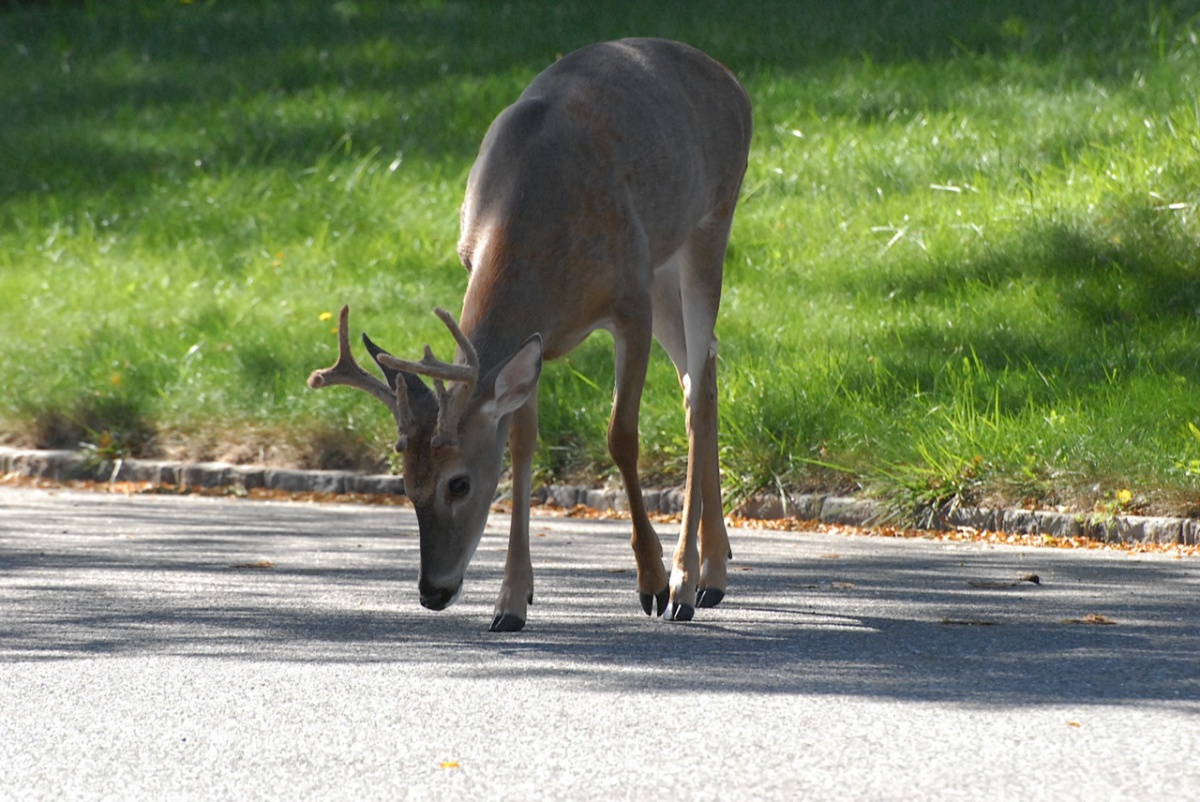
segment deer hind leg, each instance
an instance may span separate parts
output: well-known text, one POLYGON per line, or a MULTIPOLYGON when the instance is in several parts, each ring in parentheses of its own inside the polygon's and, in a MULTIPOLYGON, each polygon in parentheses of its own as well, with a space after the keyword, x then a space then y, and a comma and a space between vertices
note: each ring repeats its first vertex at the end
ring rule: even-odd
POLYGON ((631 315, 613 327, 616 377, 613 409, 608 432, 609 451, 623 479, 633 526, 631 543, 637 568, 637 584, 641 605, 647 615, 663 615, 668 601, 668 578, 663 565, 661 543, 649 519, 643 499, 637 467, 639 447, 638 422, 641 396, 648 364, 651 341, 651 331, 644 316, 631 315))
POLYGON ((724 599, 727 586, 727 563, 731 553, 725 522, 720 480, 716 367, 716 343, 715 338, 704 368, 704 386, 710 389, 705 391, 711 399, 706 411, 708 422, 703 428, 709 438, 708 442, 699 444, 700 456, 704 464, 700 465, 702 508, 699 530, 700 571, 697 594, 697 606, 703 608, 714 607, 724 599))
POLYGON ((512 462, 513 500, 510 533, 503 578, 490 629, 494 632, 510 632, 522 630, 526 622, 527 606, 533 602, 534 581, 529 540, 529 527, 533 456, 536 448, 538 412, 536 392, 525 404, 513 413, 510 426, 509 445, 512 462))
POLYGON ((673 561, 667 617, 677 620, 690 620, 696 607, 713 607, 724 598, 727 582, 726 565, 730 548, 724 522, 719 473, 715 319, 719 303, 721 272, 728 226, 697 227, 683 248, 656 272, 654 290, 654 334, 676 366, 683 389, 689 447, 684 519, 673 561))

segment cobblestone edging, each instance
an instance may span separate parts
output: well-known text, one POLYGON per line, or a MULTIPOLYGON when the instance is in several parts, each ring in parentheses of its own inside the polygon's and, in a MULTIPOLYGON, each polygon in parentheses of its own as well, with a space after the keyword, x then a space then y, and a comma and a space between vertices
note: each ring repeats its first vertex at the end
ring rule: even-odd
MULTIPOLYGON (((292 492, 404 494, 402 477, 388 475, 368 475, 347 471, 314 470, 310 471, 218 463, 183 463, 143 460, 91 460, 80 452, 12 449, 0 446, 0 474, 64 481, 74 480, 147 482, 185 487, 240 487, 248 490, 261 488, 292 492)), ((1162 544, 1200 545, 1200 520, 1143 516, 1100 516, 1042 511, 961 507, 937 515, 933 529, 968 529, 1061 537, 1085 537, 1106 542, 1140 542, 1162 544)), ((888 510, 880 501, 814 494, 796 494, 783 498, 772 495, 755 496, 736 511, 746 518, 773 519, 789 516, 833 524, 868 526, 882 518, 888 510)), ((599 490, 567 485, 551 485, 540 488, 534 493, 536 503, 566 508, 582 505, 599 510, 627 510, 625 493, 617 490, 599 490)), ((678 489, 643 491, 647 508, 652 512, 672 514, 682 512, 684 494, 678 489)))
POLYGON ((228 464, 219 462, 189 463, 143 460, 91 460, 80 452, 67 450, 22 450, 0 447, 0 475, 16 474, 29 477, 63 481, 84 480, 107 482, 146 482, 183 487, 240 487, 248 490, 262 488, 291 492, 324 492, 335 493, 404 494, 402 477, 387 475, 368 475, 347 471, 312 471, 228 464))

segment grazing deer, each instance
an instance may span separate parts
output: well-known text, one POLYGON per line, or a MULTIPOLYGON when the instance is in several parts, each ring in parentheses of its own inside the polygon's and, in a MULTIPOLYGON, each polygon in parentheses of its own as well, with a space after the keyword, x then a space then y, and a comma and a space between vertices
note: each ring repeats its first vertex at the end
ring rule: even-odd
POLYGON ((724 256, 751 139, 751 110, 747 94, 728 70, 692 47, 665 40, 631 39, 588 46, 550 65, 489 127, 467 181, 458 254, 470 275, 458 323, 442 309, 435 310, 458 344, 453 363, 438 361, 428 346, 419 362, 397 359, 362 336, 386 383, 360 368, 350 352, 347 307, 340 311, 337 364, 309 376, 311 388, 343 384, 369 392, 390 408, 397 426, 406 492, 414 503, 420 531, 419 592, 422 606, 440 611, 457 599, 468 563, 480 541, 498 482, 506 440, 511 453, 513 506, 505 571, 490 630, 520 631, 533 598, 533 571, 528 541, 531 471, 537 436, 537 386, 543 359, 562 357, 598 328, 612 332, 615 354, 615 397, 607 436, 609 450, 627 489, 640 600, 644 611, 682 622, 725 597, 728 548, 719 481, 715 322, 720 299, 724 256), (638 415, 653 335, 675 364, 683 389, 688 446, 684 516, 670 576, 663 567, 662 547, 647 515, 638 476, 638 415), (433 379, 433 392, 418 376, 433 379))

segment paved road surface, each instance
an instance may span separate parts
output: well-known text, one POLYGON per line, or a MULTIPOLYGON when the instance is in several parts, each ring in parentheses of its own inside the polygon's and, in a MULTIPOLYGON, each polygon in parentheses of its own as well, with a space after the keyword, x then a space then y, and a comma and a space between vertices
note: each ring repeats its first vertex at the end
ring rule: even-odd
POLYGON ((1200 561, 1165 557, 737 530, 730 597, 686 626, 643 618, 634 591, 626 523, 535 519, 537 600, 524 633, 487 634, 503 556, 503 515, 483 540, 460 604, 438 614, 417 605, 415 520, 407 509, 0 489, 0 799, 605 799, 1183 800, 1200 798, 1200 561), (1032 572, 1042 581, 1004 587, 1032 572))

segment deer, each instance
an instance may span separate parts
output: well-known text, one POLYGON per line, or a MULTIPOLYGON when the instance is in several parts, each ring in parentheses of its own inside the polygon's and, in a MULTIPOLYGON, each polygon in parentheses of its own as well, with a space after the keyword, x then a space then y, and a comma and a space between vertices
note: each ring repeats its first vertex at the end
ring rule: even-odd
POLYGON ((506 444, 511 464, 511 519, 504 571, 489 630, 510 633, 524 628, 535 585, 529 539, 532 473, 538 434, 538 384, 543 362, 562 357, 599 329, 612 334, 614 355, 614 394, 606 444, 626 490, 639 598, 644 614, 672 621, 691 621, 697 608, 714 607, 725 598, 730 547, 722 503, 718 453, 717 317, 731 223, 748 161, 752 124, 749 96, 728 68, 688 44, 658 39, 626 39, 585 46, 550 65, 489 125, 467 179, 457 252, 469 276, 458 320, 441 308, 434 310, 457 345, 452 362, 440 361, 427 344, 420 360, 398 358, 361 336, 383 379, 358 366, 350 348, 347 305, 339 313, 337 362, 308 378, 310 388, 344 385, 367 392, 387 406, 395 419, 405 492, 415 509, 419 532, 418 594, 422 607, 443 611, 460 596, 467 566, 481 540, 500 480, 506 444), (663 565, 663 548, 649 517, 639 478, 639 409, 654 339, 678 371, 688 444, 682 521, 669 575, 663 565))

